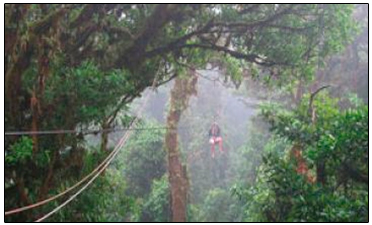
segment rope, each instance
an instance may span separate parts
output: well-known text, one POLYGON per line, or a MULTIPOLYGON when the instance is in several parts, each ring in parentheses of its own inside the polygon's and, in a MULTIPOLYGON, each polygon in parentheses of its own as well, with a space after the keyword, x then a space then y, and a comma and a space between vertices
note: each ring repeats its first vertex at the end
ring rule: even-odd
MULTIPOLYGON (((58 134, 71 133, 96 134, 109 131, 117 132, 118 131, 127 131, 120 140, 114 149, 91 173, 87 175, 82 179, 74 185, 62 192, 56 195, 49 198, 33 204, 16 209, 5 212, 5 216, 11 215, 17 213, 27 210, 32 209, 37 207, 48 203, 66 194, 82 184, 90 177, 95 174, 88 183, 83 186, 80 190, 73 195, 67 200, 50 212, 37 220, 35 222, 40 222, 46 219, 55 213, 69 203, 87 188, 108 166, 118 153, 128 139, 131 134, 131 130, 144 130, 167 129, 175 129, 167 127, 143 128, 132 128, 138 119, 136 116, 129 128, 124 128, 120 129, 114 128, 95 130, 85 130, 81 131, 71 130, 57 130, 35 131, 21 131, 5 132, 5 136, 28 135, 58 134)), ((147 95, 145 100, 142 105, 142 107, 137 114, 141 114, 148 100, 149 95, 147 95)), ((179 127, 182 129, 185 127, 179 127)), ((155 83, 154 81, 153 87, 155 83)))
MULTIPOLYGON (((11 215, 17 213, 31 209, 48 203, 66 194, 82 184, 83 183, 96 172, 104 165, 106 161, 108 161, 110 157, 115 153, 112 151, 94 170, 74 185, 70 187, 64 191, 56 195, 49 198, 36 203, 19 208, 10 210, 5 212, 5 216, 11 215)), ((135 129, 120 129, 120 130, 143 130, 162 129, 173 129, 171 128, 161 127, 159 128, 147 128, 139 129, 141 128, 135 129)), ((115 131, 119 131, 119 129, 118 128, 118 130, 115 131)))
POLYGON ((37 220, 34 222, 41 222, 49 217, 58 211, 65 206, 75 198, 87 188, 103 171, 107 168, 111 161, 115 158, 118 153, 120 149, 128 138, 129 137, 128 133, 126 133, 119 142, 117 146, 115 148, 112 156, 105 164, 95 175, 90 181, 86 184, 77 192, 73 195, 67 200, 50 212, 37 220))
POLYGON ((112 151, 101 163, 101 164, 96 167, 91 173, 87 175, 82 179, 74 185, 62 192, 56 195, 49 198, 33 204, 19 208, 7 211, 6 213, 5 211, 5 216, 11 215, 17 213, 27 210, 43 205, 60 197, 66 194, 74 189, 84 182, 95 173, 107 162, 114 153, 114 151, 112 151))
MULTIPOLYGON (((108 163, 116 156, 118 150, 118 146, 125 142, 129 136, 129 134, 127 131, 122 138, 118 143, 118 144, 114 149, 91 173, 87 175, 82 179, 74 185, 62 192, 56 195, 36 203, 30 205, 15 209, 5 212, 5 216, 11 215, 17 213, 31 209, 35 208, 48 203, 66 194, 74 189, 83 183, 94 174, 98 171, 98 174, 101 174, 99 168, 103 168, 107 167, 108 163)), ((96 134, 109 131, 113 131, 115 132, 119 131, 140 130, 170 129, 173 129, 168 127, 146 128, 133 128, 134 123, 139 119, 136 117, 130 124, 129 128, 118 129, 112 128, 96 130, 86 130, 82 131, 70 130, 60 130, 38 131, 21 131, 5 132, 5 136, 27 135, 34 135, 53 134, 76 133, 92 134, 96 134)), ((138 114, 142 114, 142 112, 148 100, 149 95, 147 95, 138 113, 138 114)), ((155 79, 152 85, 154 87, 156 84, 155 79)), ((97 176, 96 176, 88 183, 90 184, 97 176)), ((50 214, 51 216, 54 212, 50 214)), ((46 217, 50 215, 46 215, 45 219, 46 217)))
MULTIPOLYGON (((86 189, 108 166, 113 159, 115 158, 119 151, 128 139, 131 133, 132 127, 137 121, 138 119, 137 115, 134 120, 132 122, 129 129, 120 140, 112 152, 112 155, 108 160, 96 174, 96 175, 92 177, 90 181, 86 184, 77 192, 73 195, 67 200, 50 212, 37 220, 34 222, 41 222, 49 217, 58 211, 70 202, 86 189)), ((149 93, 145 99, 145 100, 142 104, 141 108, 139 109, 138 114, 141 115, 144 109, 149 97, 149 93)))

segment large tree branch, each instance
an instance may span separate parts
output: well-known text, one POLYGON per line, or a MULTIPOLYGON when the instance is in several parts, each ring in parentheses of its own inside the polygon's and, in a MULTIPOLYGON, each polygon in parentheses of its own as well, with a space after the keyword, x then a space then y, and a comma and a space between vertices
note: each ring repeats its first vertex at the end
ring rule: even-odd
POLYGON ((262 4, 253 4, 247 8, 243 8, 240 12, 239 10, 239 14, 245 14, 250 13, 254 11, 259 8, 262 4))
POLYGON ((265 19, 259 20, 252 22, 217 22, 213 24, 216 26, 218 26, 228 28, 242 27, 247 28, 253 28, 263 26, 275 21, 279 19, 285 15, 290 14, 293 8, 296 4, 291 4, 291 5, 279 12, 265 19))
POLYGON ((107 12, 117 6, 117 4, 87 4, 76 19, 70 23, 70 28, 75 28, 80 27, 86 24, 93 19, 94 14, 97 14, 101 16, 106 12, 107 12))
POLYGON ((175 40, 163 47, 157 48, 145 53, 145 57, 150 58, 159 55, 168 53, 177 49, 184 48, 189 48, 196 47, 213 50, 222 51, 231 55, 237 58, 241 58, 258 64, 267 66, 278 65, 289 65, 289 63, 282 63, 265 60, 260 59, 257 55, 249 55, 235 51, 233 51, 225 47, 215 45, 215 43, 207 42, 209 43, 205 45, 195 44, 185 45, 186 41, 197 35, 208 33, 232 33, 236 32, 241 33, 243 28, 245 30, 251 28, 257 27, 259 26, 278 29, 293 32, 304 32, 312 27, 294 27, 282 25, 272 24, 270 23, 291 12, 294 6, 293 4, 277 13, 263 20, 252 22, 251 23, 245 22, 236 22, 230 23, 209 21, 202 29, 197 30, 175 40), (214 28, 219 28, 216 30, 211 30, 214 28))
POLYGON ((270 67, 275 65, 292 66, 294 66, 293 65, 287 62, 272 61, 272 60, 265 59, 261 57, 256 54, 247 54, 237 51, 235 51, 223 46, 213 45, 196 44, 198 43, 194 44, 190 44, 186 45, 178 46, 178 48, 199 48, 217 51, 223 52, 230 55, 231 56, 238 59, 243 59, 249 62, 250 62, 263 66, 270 67))
POLYGON ((39 36, 43 34, 47 31, 52 27, 55 26, 55 22, 67 12, 71 7, 71 6, 64 6, 60 8, 53 12, 52 12, 43 19, 39 21, 32 26, 31 25, 30 29, 33 33, 34 34, 39 36))
POLYGON ((134 69, 142 60, 144 56, 145 50, 150 42, 164 26, 165 24, 169 22, 174 15, 176 15, 178 5, 172 4, 161 4, 155 7, 153 12, 146 20, 143 27, 139 33, 135 35, 135 39, 130 47, 126 48, 119 56, 115 64, 119 68, 125 65, 130 69, 134 69))
POLYGON ((164 46, 157 48, 145 53, 145 57, 149 58, 169 52, 176 48, 177 48, 178 45, 183 44, 184 44, 193 37, 200 34, 206 33, 213 25, 213 19, 212 19, 204 26, 203 27, 181 37, 171 42, 165 46, 164 46))
POLYGON ((298 27, 294 27, 282 25, 270 24, 266 26, 269 28, 274 28, 285 31, 300 33, 308 31, 310 29, 314 28, 314 26, 298 27))
POLYGON ((192 44, 186 45, 187 41, 198 35, 208 33, 238 33, 240 34, 248 29, 259 27, 275 28, 278 29, 291 32, 304 32, 311 27, 294 27, 276 24, 272 23, 278 20, 285 15, 291 14, 295 5, 291 5, 280 10, 276 13, 264 19, 252 22, 215 22, 212 18, 205 26, 175 40, 164 46, 145 52, 144 51, 150 40, 155 36, 157 31, 167 22, 172 18, 171 14, 168 6, 157 7, 144 25, 145 31, 139 34, 132 46, 127 49, 120 56, 115 64, 120 67, 123 63, 127 66, 132 67, 136 66, 139 59, 150 58, 160 55, 166 54, 184 48, 199 48, 222 51, 236 58, 243 59, 263 66, 284 65, 290 65, 290 62, 276 62, 261 58, 256 55, 250 54, 246 54, 231 50, 225 47, 219 46, 214 43, 202 44, 192 44), (163 12, 163 16, 159 16, 154 22, 153 18, 161 12, 163 12), (213 30, 214 27, 218 30, 213 30))

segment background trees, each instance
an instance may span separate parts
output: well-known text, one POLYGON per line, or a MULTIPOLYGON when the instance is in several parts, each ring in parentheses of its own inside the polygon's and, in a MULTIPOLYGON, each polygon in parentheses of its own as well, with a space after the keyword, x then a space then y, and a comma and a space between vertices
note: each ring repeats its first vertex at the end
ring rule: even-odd
MULTIPOLYGON (((246 218, 250 220, 277 221, 368 221, 366 196, 368 196, 366 175, 362 172, 367 164, 368 152, 368 131, 367 127, 368 117, 368 110, 365 106, 361 106, 343 111, 337 110, 337 101, 324 94, 313 104, 318 105, 317 121, 315 125, 307 119, 306 106, 294 112, 279 113, 276 107, 274 113, 279 115, 268 118, 273 124, 273 129, 280 135, 279 140, 286 140, 288 144, 280 148, 272 148, 264 156, 257 182, 250 190, 238 191, 238 195, 245 196, 247 202, 248 212, 252 212, 258 217, 251 217, 248 213, 246 218), (299 173, 296 169, 298 161, 290 156, 292 142, 301 144, 301 152, 304 156, 310 172, 317 180, 308 180, 304 174, 299 173), (355 168, 350 170, 349 163, 355 168), (323 163, 319 169, 319 161, 323 163), (354 160, 356 154, 358 159, 354 160), (349 186, 353 186, 352 191, 349 186), (353 124, 351 129, 350 122, 353 124)), ((304 97, 305 105, 309 104, 304 97)))
MULTIPOLYGON (((339 65, 358 61, 358 66, 348 65, 348 69, 355 68, 353 78, 355 87, 344 90, 358 90, 358 94, 366 99, 363 74, 369 58, 364 54, 366 43, 363 33, 368 28, 361 26, 361 34, 347 51, 357 57, 338 56, 331 59, 327 58, 350 42, 358 29, 352 17, 362 21, 366 11, 359 5, 352 16, 354 5, 290 4, 160 4, 101 4, 97 5, 75 4, 5 4, 5 131, 76 130, 74 134, 11 136, 5 137, 5 169, 6 209, 14 208, 44 199, 76 181, 108 154, 117 135, 106 132, 88 136, 83 133, 85 129, 124 127, 130 122, 129 104, 136 98, 140 97, 147 87, 163 85, 191 68, 201 69, 218 67, 222 72, 217 81, 228 87, 252 82, 248 77, 253 78, 272 87, 273 95, 262 94, 267 99, 283 99, 289 96, 296 100, 293 109, 300 101, 303 94, 331 78, 336 84, 345 84, 350 77, 346 71, 343 76, 333 78, 334 70, 348 71, 339 65), (311 84, 313 75, 323 62, 332 66, 316 76, 315 82, 311 84), (91 146, 98 142, 99 146, 91 146)), ((142 218, 156 218, 153 214, 142 214, 139 193, 150 196, 145 205, 147 209, 157 201, 156 193, 162 193, 162 205, 165 191, 164 178, 158 183, 151 181, 163 176, 162 154, 160 150, 162 134, 153 133, 139 137, 146 139, 155 138, 152 145, 142 145, 134 141, 141 149, 134 148, 126 157, 126 165, 118 168, 119 172, 107 173, 105 178, 110 185, 123 184, 120 192, 130 193, 134 196, 122 199, 103 186, 93 187, 98 192, 103 192, 93 202, 115 196, 119 200, 112 207, 120 203, 129 212, 97 218, 97 213, 78 214, 71 206, 71 212, 59 215, 58 220, 63 221, 67 219, 82 221, 89 220, 136 220, 142 218), (143 171, 146 184, 134 191, 135 178, 117 182, 121 169, 129 173, 135 166, 129 159, 133 159, 146 165, 154 163, 159 170, 150 175, 143 171), (160 151, 152 158, 146 158, 154 148, 160 151)), ((359 134, 365 132, 361 127, 357 136, 335 133, 338 128, 351 127, 365 119, 365 109, 358 108, 346 115, 343 110, 350 106, 340 92, 339 96, 344 108, 337 110, 323 109, 321 103, 317 108, 324 117, 315 128, 303 121, 300 113, 288 116, 280 125, 295 121, 305 124, 304 135, 317 143, 309 147, 310 159, 315 160, 328 152, 322 152, 329 147, 337 149, 333 154, 339 156, 357 145, 362 146, 343 170, 348 182, 356 182, 362 190, 366 172, 364 150, 365 140, 359 134), (335 145, 326 132, 340 139, 343 147, 335 145), (337 119, 337 127, 333 119, 334 115, 337 119)), ((222 126, 229 138, 226 144, 231 151, 239 148, 239 154, 224 157, 220 162, 224 169, 217 175, 196 174, 193 169, 212 171, 222 167, 210 162, 193 162, 190 174, 202 184, 193 186, 197 204, 211 204, 215 199, 204 200, 204 196, 220 196, 224 199, 233 180, 246 176, 249 170, 249 180, 243 180, 243 184, 253 184, 257 173, 246 168, 258 168, 260 155, 263 144, 260 139, 266 140, 270 136, 256 137, 252 134, 247 138, 236 129, 229 126, 232 122, 221 116, 222 126), (247 163, 242 156, 254 154, 256 161, 247 163), (210 192, 211 181, 215 181, 219 189, 210 192)), ((202 119, 186 118, 186 122, 200 125, 191 133, 181 133, 181 138, 187 140, 180 145, 184 163, 191 150, 208 148, 201 135, 210 122, 202 119)), ((53 206, 46 206, 32 213, 21 213, 8 221, 30 221, 53 206)), ((332 174, 339 162, 326 162, 325 170, 330 174, 329 179, 335 179, 332 174)), ((212 98, 197 103, 200 107, 207 102, 211 106, 204 108, 206 114, 217 107, 212 98)), ((169 214, 163 210, 157 210, 162 216, 155 220, 161 220, 169 214)), ((253 123, 255 127, 261 127, 264 135, 265 125, 253 123)), ((298 131, 296 126, 282 135, 298 131)), ((205 72, 206 79, 216 79, 205 72)), ((219 100, 219 90, 212 94, 219 100)), ((80 205, 78 210, 91 210, 80 205)), ((110 208, 110 202, 101 208, 110 208)), ((260 86, 256 91, 267 90, 260 86)))

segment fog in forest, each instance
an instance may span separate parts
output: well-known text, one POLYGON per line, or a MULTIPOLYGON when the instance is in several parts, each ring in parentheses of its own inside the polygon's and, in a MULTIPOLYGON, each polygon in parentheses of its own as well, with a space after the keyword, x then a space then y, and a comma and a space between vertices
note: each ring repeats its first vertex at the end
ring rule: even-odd
POLYGON ((322 222, 368 222, 369 153, 368 126, 369 79, 368 68, 368 5, 307 4, 56 4, 6 4, 5 95, 5 174, 5 222, 322 222))

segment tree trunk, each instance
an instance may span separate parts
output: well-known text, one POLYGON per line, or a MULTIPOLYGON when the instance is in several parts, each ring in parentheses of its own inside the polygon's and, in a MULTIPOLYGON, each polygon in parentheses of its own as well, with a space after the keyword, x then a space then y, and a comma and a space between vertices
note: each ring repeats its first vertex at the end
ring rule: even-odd
POLYGON ((317 176, 317 182, 322 184, 323 185, 327 184, 326 183, 326 179, 325 166, 325 162, 323 160, 319 160, 316 164, 316 174, 317 172, 316 178, 317 176))
POLYGON ((301 98, 303 94, 303 81, 301 80, 299 80, 299 82, 297 86, 296 92, 294 98, 294 102, 297 104, 295 105, 299 105, 301 100, 301 98))
POLYGON ((38 198, 39 200, 40 201, 45 199, 50 188, 50 184, 53 178, 54 172, 54 167, 58 157, 58 150, 55 150, 53 156, 52 160, 49 165, 47 177, 46 177, 42 186, 40 189, 38 198))
POLYGON ((22 176, 21 178, 16 179, 16 185, 19 192, 20 198, 21 201, 23 205, 30 205, 31 203, 25 190, 24 180, 22 176))
MULTIPOLYGON (((30 102, 32 114, 32 118, 31 131, 33 132, 37 132, 38 130, 38 100, 36 96, 35 91, 33 91, 32 94, 30 102)), ((33 145, 33 155, 35 158, 35 156, 38 151, 38 136, 36 133, 32 135, 33 145)))
MULTIPOLYGON (((32 204, 32 203, 29 198, 25 188, 24 179, 22 175, 18 178, 17 176, 15 179, 16 183, 16 187, 17 187, 21 203, 24 206, 32 204)), ((24 211, 26 219, 31 218, 32 215, 30 211, 26 211, 25 213, 24 211)))
POLYGON ((108 136, 108 131, 105 131, 105 129, 106 129, 110 126, 108 126, 104 123, 102 126, 103 132, 102 130, 101 139, 101 152, 107 152, 108 136))
POLYGON ((171 198, 172 220, 174 222, 186 222, 186 208, 187 202, 188 182, 187 173, 181 162, 178 144, 178 138, 177 129, 180 118, 183 111, 187 106, 190 96, 196 93, 195 88, 196 86, 197 78, 191 70, 190 76, 182 78, 176 78, 174 86, 171 93, 170 110, 167 119, 167 124, 169 128, 167 131, 165 139, 165 143, 168 155, 168 159, 169 181, 171 189, 171 198))
POLYGON ((20 127, 24 126, 20 120, 21 116, 20 115, 22 111, 20 108, 20 93, 22 89, 22 76, 29 66, 31 62, 31 58, 29 57, 32 53, 32 49, 28 47, 26 51, 22 52, 22 55, 19 56, 14 64, 10 65, 5 73, 5 96, 6 96, 5 100, 6 102, 5 107, 6 112, 10 115, 9 119, 11 120, 8 122, 16 127, 20 127))
POLYGON ((184 180, 185 176, 184 172, 182 169, 182 164, 180 160, 180 154, 178 149, 177 138, 177 131, 173 130, 167 133, 166 138, 166 143, 168 150, 168 162, 169 176, 169 180, 171 187, 171 195, 172 217, 172 222, 186 222, 186 206, 187 190, 186 181, 184 180))

